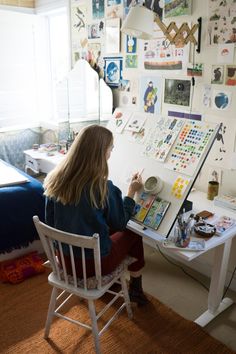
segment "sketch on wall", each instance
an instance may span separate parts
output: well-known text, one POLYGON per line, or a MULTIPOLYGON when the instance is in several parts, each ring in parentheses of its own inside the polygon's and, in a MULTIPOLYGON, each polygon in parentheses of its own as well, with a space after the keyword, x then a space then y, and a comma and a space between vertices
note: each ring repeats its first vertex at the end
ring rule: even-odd
POLYGON ((208 25, 208 35, 207 39, 209 45, 219 44, 226 43, 236 43, 236 2, 233 0, 208 0, 208 14, 209 18, 208 25))
MULTIPOLYGON (((230 154, 234 151, 234 144, 236 129, 234 120, 229 119, 224 117, 224 119, 219 123, 220 125, 217 135, 208 157, 206 162, 214 166, 218 166, 219 168, 230 169, 231 167, 231 162, 229 158, 230 154)), ((209 120, 215 121, 215 118, 210 118, 209 116, 209 120)))
POLYGON ((87 25, 87 7, 85 3, 78 4, 74 3, 72 3, 71 10, 71 36, 72 58, 72 64, 74 65, 77 60, 81 59, 85 59, 87 54, 87 50, 88 36, 86 27, 87 25))
POLYGON ((150 70, 181 70, 187 65, 189 52, 189 46, 181 44, 181 43, 177 46, 170 44, 163 34, 160 30, 154 32, 156 38, 152 40, 144 41, 143 54, 143 58, 144 68, 150 70))

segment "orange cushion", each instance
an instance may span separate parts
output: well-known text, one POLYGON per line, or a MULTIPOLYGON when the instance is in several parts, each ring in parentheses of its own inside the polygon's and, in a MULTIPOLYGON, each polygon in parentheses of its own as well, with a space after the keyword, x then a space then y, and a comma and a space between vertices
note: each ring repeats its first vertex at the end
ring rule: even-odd
POLYGON ((45 267, 43 265, 43 261, 36 251, 35 251, 18 258, 0 262, 0 280, 4 282, 8 282, 14 284, 19 283, 28 278, 34 275, 41 273, 45 271, 45 267))

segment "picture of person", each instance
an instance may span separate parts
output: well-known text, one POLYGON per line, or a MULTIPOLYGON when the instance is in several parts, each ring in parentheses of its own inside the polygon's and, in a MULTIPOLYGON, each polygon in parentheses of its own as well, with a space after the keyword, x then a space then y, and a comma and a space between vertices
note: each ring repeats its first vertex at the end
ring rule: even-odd
POLYGON ((155 111, 155 104, 157 101, 157 87, 153 87, 153 82, 151 81, 149 81, 148 86, 146 89, 144 96, 144 111, 148 113, 154 113, 155 111))

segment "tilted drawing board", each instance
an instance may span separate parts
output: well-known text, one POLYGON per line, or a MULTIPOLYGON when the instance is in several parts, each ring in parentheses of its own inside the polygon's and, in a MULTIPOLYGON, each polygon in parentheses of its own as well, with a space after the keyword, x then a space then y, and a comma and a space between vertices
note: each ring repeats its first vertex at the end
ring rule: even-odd
MULTIPOLYGON (((137 224, 137 229, 141 235, 147 235, 147 231, 152 230, 151 234, 168 237, 178 214, 183 206, 185 200, 188 195, 209 152, 216 136, 219 126, 214 124, 170 117, 165 118, 148 113, 132 112, 128 112, 121 108, 117 108, 107 126, 113 132, 114 140, 114 147, 109 162, 109 177, 121 190, 124 196, 126 195, 131 176, 137 172, 142 172, 143 183, 151 176, 159 177, 163 182, 162 190, 158 193, 158 197, 170 203, 161 222, 156 230, 148 228, 149 222, 144 223, 134 220, 131 222, 137 224)), ((137 201, 143 191, 142 191, 135 197, 137 201)))

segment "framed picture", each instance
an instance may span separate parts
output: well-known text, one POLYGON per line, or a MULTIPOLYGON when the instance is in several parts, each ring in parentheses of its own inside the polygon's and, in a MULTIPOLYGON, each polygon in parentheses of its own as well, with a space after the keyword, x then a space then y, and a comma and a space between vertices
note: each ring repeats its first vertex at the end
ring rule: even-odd
POLYGON ((123 58, 121 57, 104 57, 104 69, 105 81, 109 86, 118 87, 122 78, 122 72, 123 62, 123 58))
POLYGON ((185 106, 189 106, 190 104, 191 80, 166 79, 165 80, 164 99, 164 103, 178 105, 185 106))

